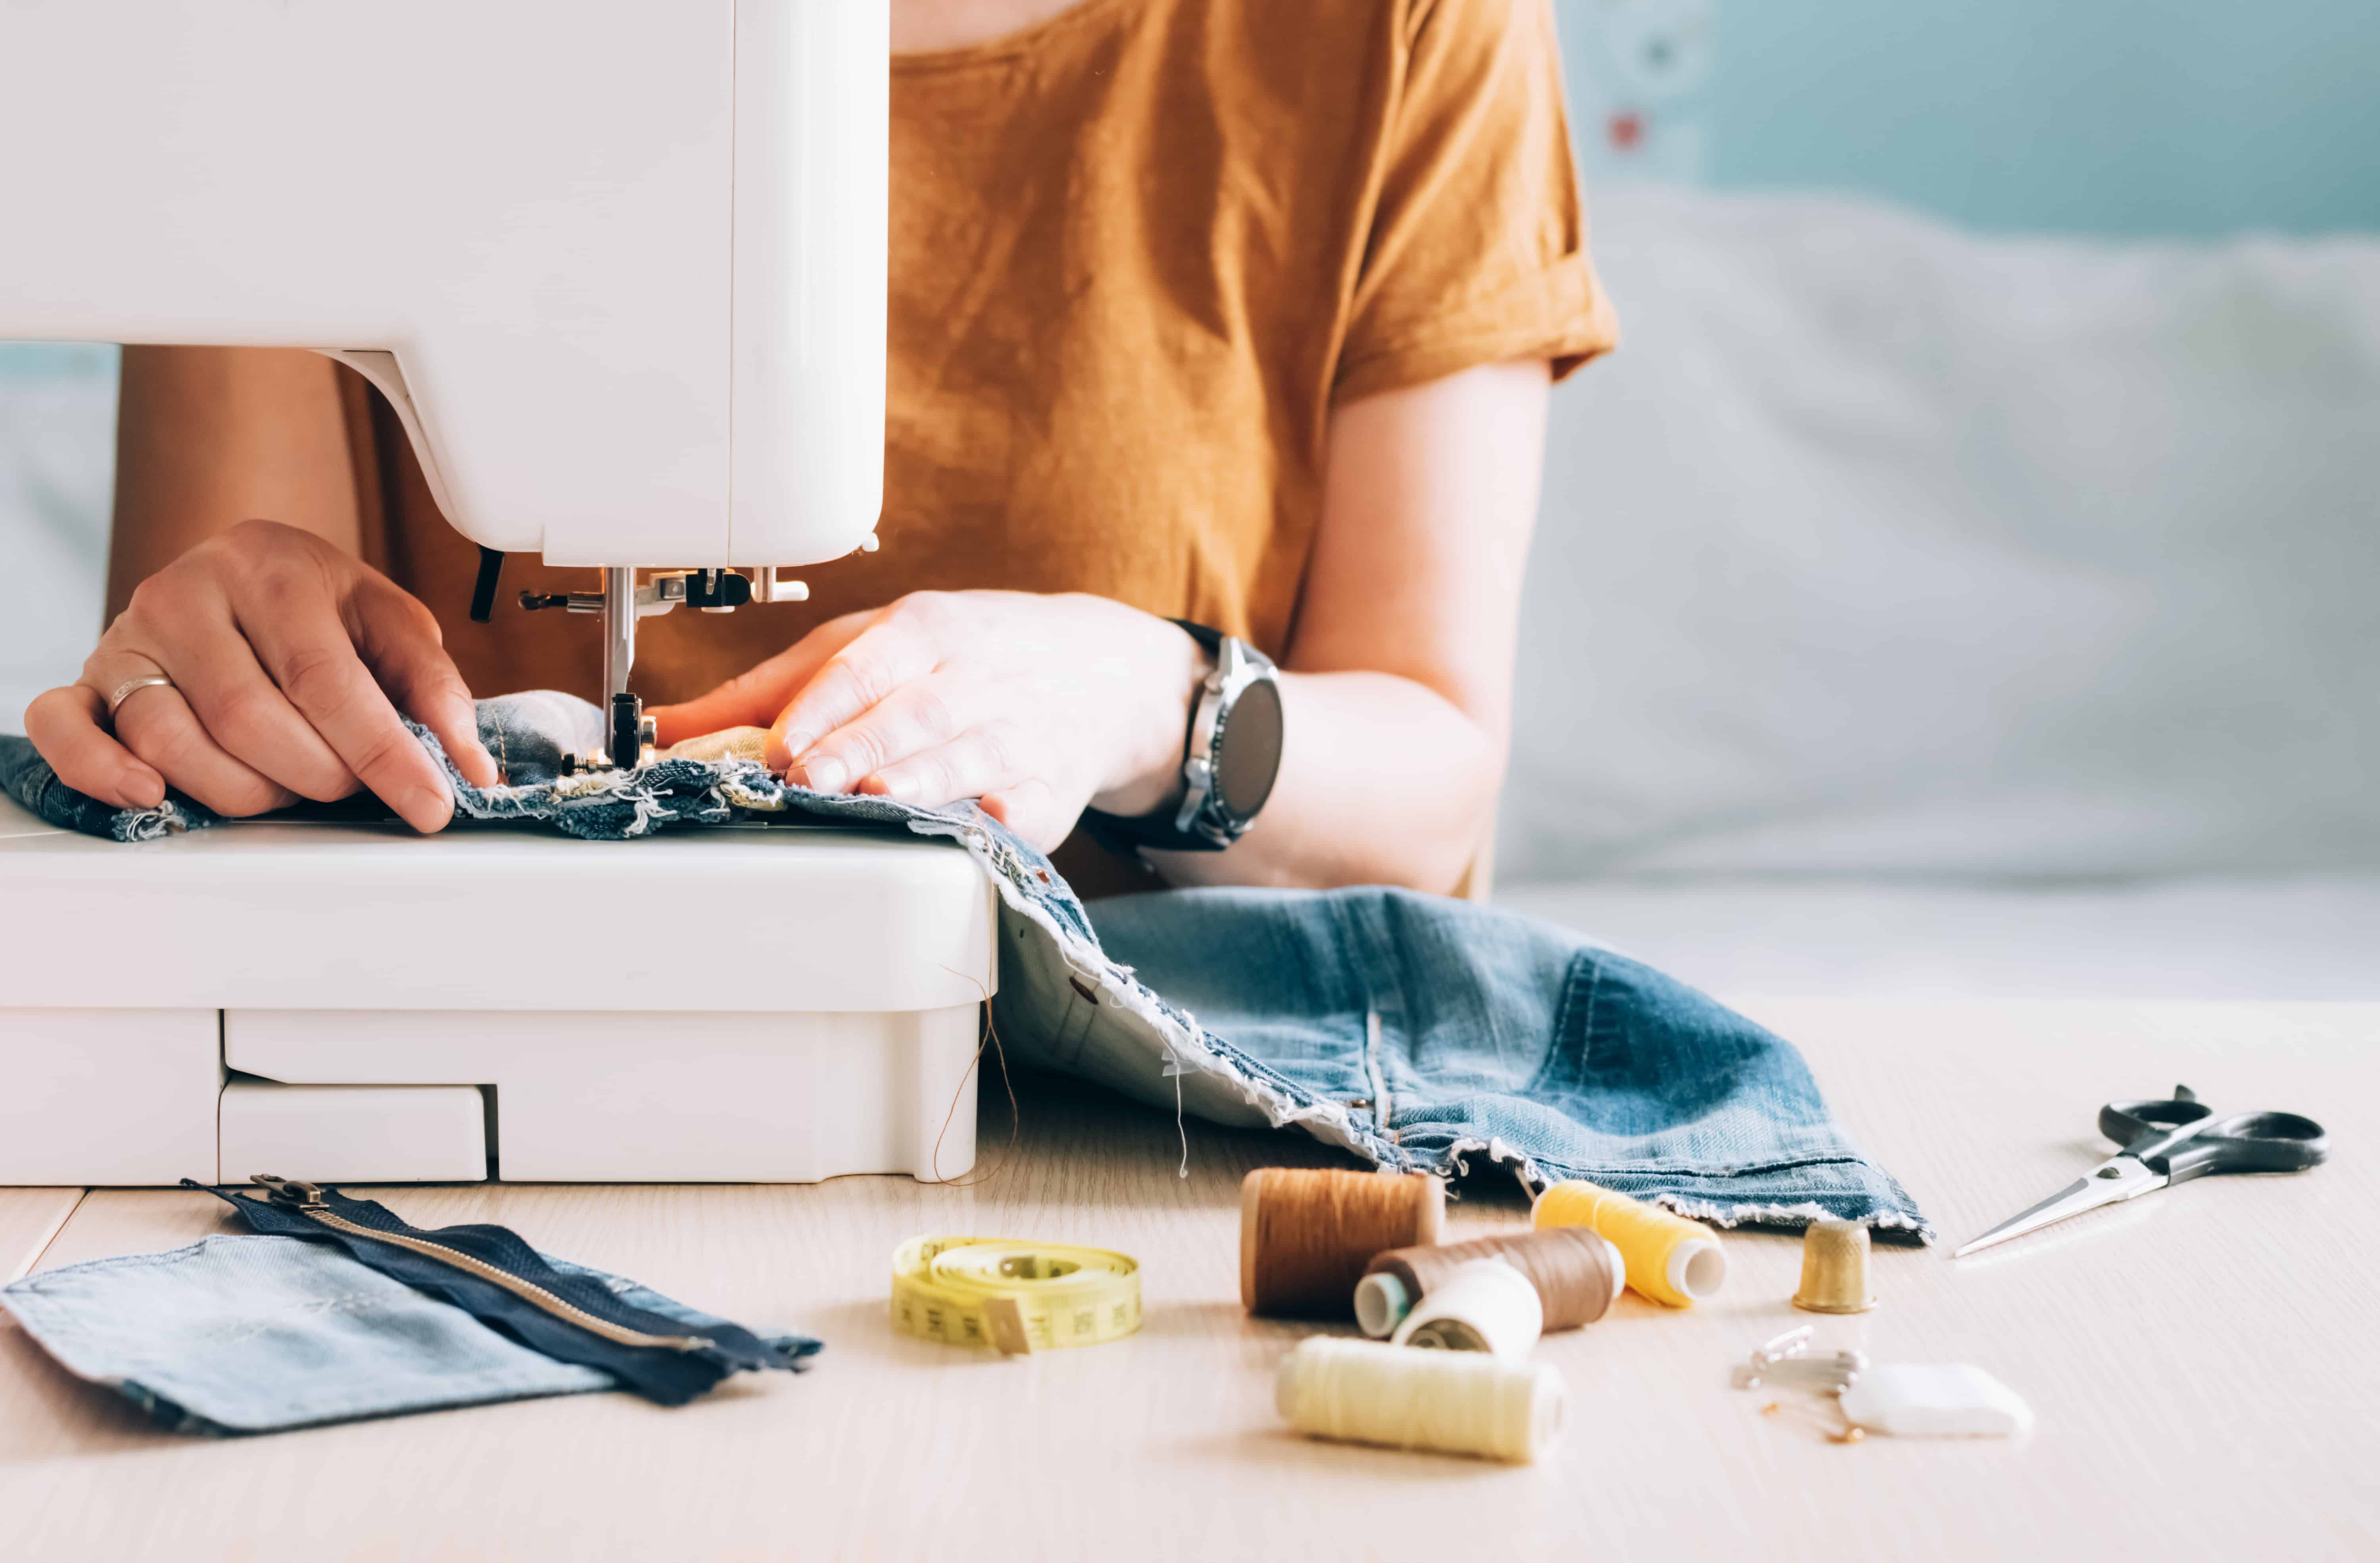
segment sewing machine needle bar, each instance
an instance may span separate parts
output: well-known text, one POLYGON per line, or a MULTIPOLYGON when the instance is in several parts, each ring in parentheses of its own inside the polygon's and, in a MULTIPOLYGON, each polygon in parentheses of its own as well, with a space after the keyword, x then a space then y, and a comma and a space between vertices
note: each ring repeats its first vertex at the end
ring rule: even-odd
POLYGON ((603 693, 607 706, 611 697, 626 691, 635 658, 635 638, 637 615, 635 570, 631 568, 605 568, 603 600, 604 639, 603 653, 603 693))

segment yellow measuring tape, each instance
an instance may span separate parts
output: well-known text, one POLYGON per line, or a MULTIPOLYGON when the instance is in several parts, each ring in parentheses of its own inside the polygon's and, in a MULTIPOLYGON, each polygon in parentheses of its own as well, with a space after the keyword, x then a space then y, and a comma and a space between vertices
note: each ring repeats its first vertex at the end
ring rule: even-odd
POLYGON ((1131 1334, 1139 1327, 1142 1315, 1138 1263, 1127 1255, 1098 1249, 1002 1239, 927 1236, 907 1242, 894 1253, 890 1316, 894 1329, 953 1345, 991 1346, 1009 1353, 1098 1344, 1131 1334))

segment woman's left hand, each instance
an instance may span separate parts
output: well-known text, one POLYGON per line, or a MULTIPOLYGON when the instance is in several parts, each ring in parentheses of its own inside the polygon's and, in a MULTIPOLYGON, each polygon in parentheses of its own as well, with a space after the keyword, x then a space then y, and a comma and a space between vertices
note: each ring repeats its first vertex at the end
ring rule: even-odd
POLYGON ((1087 805, 1130 817, 1162 807, 1177 788, 1190 703, 1206 671, 1205 652, 1172 624, 1101 597, 973 590, 913 593, 880 610, 846 615, 820 625, 787 650, 693 701, 652 711, 664 745, 733 726, 770 726, 767 763, 818 791, 874 793, 924 807, 972 797, 1025 840, 1046 852, 1065 837, 1087 805))

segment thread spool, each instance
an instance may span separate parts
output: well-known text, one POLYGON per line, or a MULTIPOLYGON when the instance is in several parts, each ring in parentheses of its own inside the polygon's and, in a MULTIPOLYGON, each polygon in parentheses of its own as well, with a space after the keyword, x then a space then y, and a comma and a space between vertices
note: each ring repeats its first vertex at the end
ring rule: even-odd
POLYGON ((1276 1403, 1281 1415, 1298 1432, 1328 1438, 1524 1462, 1536 1460, 1558 1441, 1566 1415, 1567 1386, 1551 1365, 1505 1361, 1487 1353, 1403 1350, 1378 1341, 1314 1336, 1283 1359, 1277 1380, 1276 1403))
POLYGON ((1577 1226, 1589 1228, 1611 1242, 1623 1255, 1627 1284, 1645 1296, 1672 1306, 1689 1306, 1718 1292, 1728 1272, 1725 1254, 1714 1234, 1706 1228, 1621 1193, 1581 1181, 1564 1181, 1548 1186, 1535 1206, 1534 1224, 1540 1229, 1577 1226))
POLYGON ((1244 1305, 1253 1314, 1281 1317, 1346 1318, 1353 1290, 1371 1256, 1385 1250, 1438 1243, 1443 1229, 1443 1184, 1436 1177, 1304 1169, 1268 1168, 1252 1170, 1243 1183, 1241 1220, 1241 1289, 1244 1305))
POLYGON ((1542 1333, 1543 1309, 1536 1288, 1519 1271, 1500 1258, 1491 1256, 1463 1263, 1424 1296, 1399 1327, 1392 1339, 1393 1346, 1484 1352, 1507 1362, 1524 1359, 1542 1333))
POLYGON ((1828 1314, 1848 1314, 1872 1310, 1876 1301, 1869 1280, 1870 1232, 1864 1224, 1843 1220, 1820 1220, 1804 1230, 1802 1276, 1799 1289, 1791 1300, 1796 1308, 1828 1314))
POLYGON ((1500 1258, 1526 1278, 1539 1295, 1545 1332, 1574 1328, 1602 1318, 1625 1284, 1624 1262, 1617 1246, 1587 1227, 1564 1227, 1514 1233, 1437 1246, 1394 1250, 1373 1256, 1353 1299, 1358 1323, 1366 1335, 1378 1339, 1390 1337, 1411 1310, 1457 1266, 1482 1258, 1500 1258))

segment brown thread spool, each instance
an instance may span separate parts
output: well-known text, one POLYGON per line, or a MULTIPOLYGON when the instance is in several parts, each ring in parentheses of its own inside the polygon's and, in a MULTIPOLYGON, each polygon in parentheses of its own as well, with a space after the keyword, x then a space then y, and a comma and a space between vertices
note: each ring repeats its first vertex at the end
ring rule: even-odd
POLYGON ((1462 1264, 1482 1258, 1500 1258, 1519 1271, 1536 1290, 1543 1305, 1545 1331, 1574 1328, 1597 1320, 1610 1308, 1624 1280, 1624 1266, 1615 1247, 1589 1228, 1572 1227, 1526 1231, 1436 1246, 1398 1249, 1378 1254, 1369 1261, 1358 1288, 1376 1285, 1368 1280, 1375 1273, 1393 1277, 1402 1293, 1357 1299, 1358 1320, 1368 1334, 1384 1339, 1402 1315, 1462 1264))
POLYGON ((1244 1304, 1253 1314, 1270 1316, 1350 1318, 1354 1289, 1371 1257, 1384 1250, 1437 1244, 1443 1229, 1443 1183, 1423 1174, 1393 1175, 1329 1169, 1268 1168, 1252 1170, 1243 1183, 1241 1216, 1241 1289, 1244 1304))

